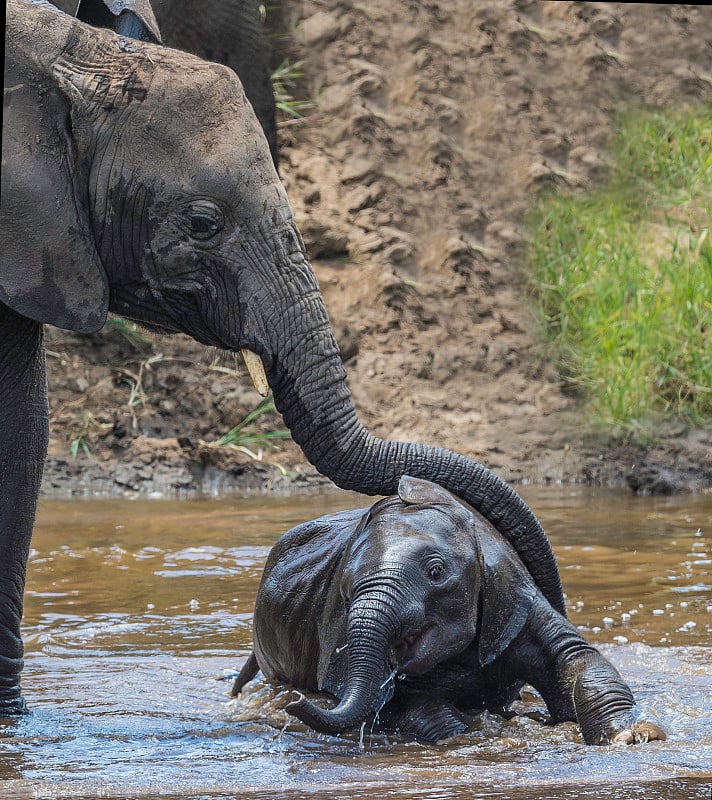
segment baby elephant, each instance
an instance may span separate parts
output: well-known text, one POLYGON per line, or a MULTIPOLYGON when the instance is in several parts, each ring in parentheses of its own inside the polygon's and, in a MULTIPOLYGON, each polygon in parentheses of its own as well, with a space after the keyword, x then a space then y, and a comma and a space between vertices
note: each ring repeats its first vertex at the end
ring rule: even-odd
POLYGON ((637 722, 633 694, 614 667, 547 602, 509 543, 473 509, 436 484, 404 476, 395 495, 378 502, 371 508, 339 513, 302 524, 283 535, 269 554, 257 598, 254 619, 254 650, 234 683, 233 696, 261 670, 267 680, 286 683, 307 692, 326 692, 339 700, 334 708, 324 708, 301 695, 286 710, 317 730, 335 735, 373 719, 377 728, 432 742, 466 732, 478 710, 505 713, 525 683, 533 684, 545 701, 553 722, 578 721, 586 743, 635 742, 666 738, 664 732, 653 724, 637 722))

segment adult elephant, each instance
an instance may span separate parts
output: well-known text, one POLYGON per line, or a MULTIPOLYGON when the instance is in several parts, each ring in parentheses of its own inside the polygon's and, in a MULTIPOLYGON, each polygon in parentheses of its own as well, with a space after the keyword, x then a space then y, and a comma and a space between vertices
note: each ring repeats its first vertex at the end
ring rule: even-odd
MULTIPOLYGON (((48 436, 48 415, 42 335, 43 322, 83 333, 100 329, 109 309, 163 333, 185 332, 206 345, 250 352, 263 369, 283 418, 308 459, 339 486, 369 494, 393 494, 403 473, 435 481, 472 504, 511 541, 546 596, 559 611, 564 607, 558 572, 548 540, 533 513, 511 488, 480 464, 442 449, 374 438, 358 421, 321 295, 262 132, 234 71, 126 34, 144 20, 144 38, 150 39, 151 19, 127 10, 123 35, 84 24, 41 0, 8 0, 0 242, 0 524, 0 715, 22 712, 19 680, 22 662, 20 624, 27 557, 48 436)), ((125 8, 128 0, 110 0, 125 8)))

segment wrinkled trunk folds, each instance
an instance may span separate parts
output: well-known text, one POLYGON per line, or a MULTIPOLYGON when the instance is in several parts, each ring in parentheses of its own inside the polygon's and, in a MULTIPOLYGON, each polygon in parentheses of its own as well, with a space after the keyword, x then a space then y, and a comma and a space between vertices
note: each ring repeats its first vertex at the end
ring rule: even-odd
POLYGON ((483 465, 449 450, 425 445, 376 438, 365 429, 357 417, 346 381, 346 376, 321 297, 316 293, 303 300, 300 309, 287 315, 293 320, 310 320, 313 325, 309 330, 284 329, 275 343, 275 356, 268 373, 276 404, 297 443, 314 466, 342 488, 370 495, 390 495, 396 492, 400 477, 404 474, 431 481, 450 491, 475 508, 512 544, 544 595, 558 611, 565 614, 562 586, 551 546, 539 521, 521 497, 501 479, 483 465))
POLYGON ((394 614, 395 605, 391 597, 376 590, 355 600, 350 610, 347 635, 348 653, 348 670, 343 695, 337 707, 327 710, 303 697, 287 706, 287 711, 296 716, 315 730, 334 735, 356 727, 388 701, 392 694, 392 686, 388 681, 390 670, 388 663, 388 653, 400 629, 394 614))

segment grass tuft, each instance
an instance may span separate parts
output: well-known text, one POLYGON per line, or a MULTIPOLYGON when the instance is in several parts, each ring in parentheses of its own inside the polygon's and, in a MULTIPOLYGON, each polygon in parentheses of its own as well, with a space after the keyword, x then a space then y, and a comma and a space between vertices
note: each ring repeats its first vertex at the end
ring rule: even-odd
POLYGON ((530 252, 538 307, 548 338, 555 346, 564 376, 586 397, 595 416, 618 433, 631 438, 651 438, 655 423, 663 417, 677 417, 699 424, 712 421, 712 245, 710 241, 712 198, 712 106, 674 112, 638 112, 623 116, 613 148, 614 163, 608 184, 593 194, 556 193, 538 198, 531 220, 533 238, 530 252))
POLYGON ((302 68, 304 62, 300 60, 295 62, 285 59, 272 73, 271 77, 275 99, 277 109, 288 119, 302 119, 311 106, 308 101, 296 99, 293 93, 299 81, 303 77, 302 68))
POLYGON ((272 442, 277 439, 287 439, 292 437, 288 429, 279 429, 268 431, 261 431, 255 428, 252 424, 265 414, 275 411, 274 398, 267 397, 241 421, 216 442, 214 446, 227 446, 246 447, 250 445, 262 445, 273 446, 272 442))
POLYGON ((104 328, 105 332, 115 331, 121 335, 133 348, 139 350, 151 344, 151 340, 145 335, 144 335, 136 324, 119 316, 112 315, 107 318, 104 328))

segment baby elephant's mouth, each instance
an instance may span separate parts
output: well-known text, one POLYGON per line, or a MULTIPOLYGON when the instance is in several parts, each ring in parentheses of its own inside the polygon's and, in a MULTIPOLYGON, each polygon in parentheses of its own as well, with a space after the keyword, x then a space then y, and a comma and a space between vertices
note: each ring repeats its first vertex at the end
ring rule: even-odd
POLYGON ((418 631, 407 633, 393 643, 392 647, 395 657, 396 666, 400 671, 407 672, 410 670, 417 671, 418 665, 424 654, 423 644, 427 637, 428 632, 432 629, 433 625, 430 625, 418 631))

